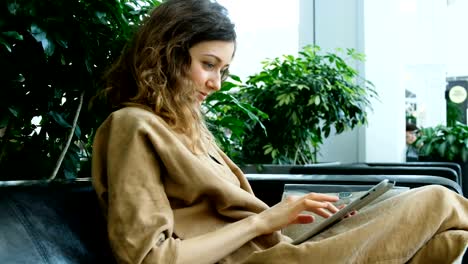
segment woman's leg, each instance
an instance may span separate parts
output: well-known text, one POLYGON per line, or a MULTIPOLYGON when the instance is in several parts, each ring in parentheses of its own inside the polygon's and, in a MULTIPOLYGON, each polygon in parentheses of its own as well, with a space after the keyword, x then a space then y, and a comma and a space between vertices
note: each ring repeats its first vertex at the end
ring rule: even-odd
POLYGON ((250 256, 246 263, 393 263, 406 263, 414 257, 414 261, 426 263, 425 258, 430 258, 429 248, 436 247, 441 251, 433 253, 447 256, 446 263, 450 263, 450 258, 460 256, 468 242, 468 200, 444 187, 438 186, 427 186, 409 191, 366 208, 355 216, 344 220, 330 229, 316 236, 309 241, 297 246, 281 243, 267 250, 256 252, 250 256), (465 230, 454 235, 443 233, 448 230, 465 230), (449 246, 442 246, 444 239, 449 246), (426 244, 430 245, 428 249, 424 248, 426 244), (420 250, 422 250, 420 254, 416 256, 420 250), (437 237, 434 241, 430 240, 437 237))
POLYGON ((461 245, 466 244, 466 240, 468 236, 468 231, 460 230, 449 230, 440 233, 436 235, 425 245, 421 248, 411 260, 410 263, 414 264, 419 263, 453 263, 453 261, 460 258, 464 251, 458 252, 455 250, 451 250, 457 248, 461 245))

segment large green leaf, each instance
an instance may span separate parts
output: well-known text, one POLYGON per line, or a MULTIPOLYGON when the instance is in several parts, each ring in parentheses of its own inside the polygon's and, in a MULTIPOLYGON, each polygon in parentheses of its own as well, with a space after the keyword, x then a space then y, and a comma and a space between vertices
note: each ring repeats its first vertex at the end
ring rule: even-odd
POLYGON ((49 114, 55 121, 56 122, 61 126, 65 128, 71 128, 72 126, 65 120, 61 114, 53 111, 52 110, 49 114))

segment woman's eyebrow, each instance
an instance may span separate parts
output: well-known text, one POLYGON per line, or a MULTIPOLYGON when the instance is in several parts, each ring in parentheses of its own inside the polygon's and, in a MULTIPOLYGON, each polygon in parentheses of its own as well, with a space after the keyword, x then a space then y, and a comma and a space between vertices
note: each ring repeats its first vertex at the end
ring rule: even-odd
MULTIPOLYGON (((207 56, 215 58, 218 63, 224 62, 222 60, 222 59, 215 55, 210 53, 205 53, 201 55, 206 56, 207 56)), ((229 64, 225 64, 227 65, 224 65, 224 67, 229 66, 229 64)))

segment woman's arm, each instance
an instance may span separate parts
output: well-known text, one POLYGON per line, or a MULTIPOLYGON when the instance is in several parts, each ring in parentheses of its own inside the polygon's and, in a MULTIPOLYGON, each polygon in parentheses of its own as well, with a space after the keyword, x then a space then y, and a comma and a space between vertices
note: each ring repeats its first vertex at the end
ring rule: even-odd
POLYGON ((301 197, 291 197, 270 208, 259 214, 238 221, 216 231, 200 236, 182 241, 179 248, 180 252, 177 262, 179 264, 192 263, 195 258, 199 264, 210 263, 214 263, 241 247, 245 243, 260 235, 269 234, 291 224, 296 224, 309 223, 313 221, 312 215, 304 215, 300 212, 307 211, 311 211, 324 217, 328 217, 339 210, 330 202, 336 202, 338 197, 322 194, 311 193, 301 197))
POLYGON ((260 235, 257 227, 256 219, 253 217, 249 217, 236 222, 215 231, 196 237, 181 241, 180 244, 177 264, 194 263, 195 259, 198 264, 211 263, 215 263, 233 252, 249 241, 260 235))
POLYGON ((110 115, 97 131, 93 142, 92 170, 93 184, 107 219, 107 228, 110 245, 117 263, 139 264, 144 263, 175 263, 177 257, 180 240, 173 238, 174 219, 172 210, 164 188, 159 157, 147 137, 147 124, 141 121, 141 114, 135 110, 123 112, 119 110, 110 115))

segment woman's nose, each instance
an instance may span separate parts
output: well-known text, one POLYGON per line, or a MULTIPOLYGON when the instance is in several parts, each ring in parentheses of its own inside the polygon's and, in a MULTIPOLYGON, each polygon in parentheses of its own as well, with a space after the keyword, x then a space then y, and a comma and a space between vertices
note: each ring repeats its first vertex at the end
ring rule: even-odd
POLYGON ((221 86, 221 74, 218 72, 214 72, 210 77, 207 82, 208 89, 209 88, 213 90, 216 91, 220 90, 221 86))

